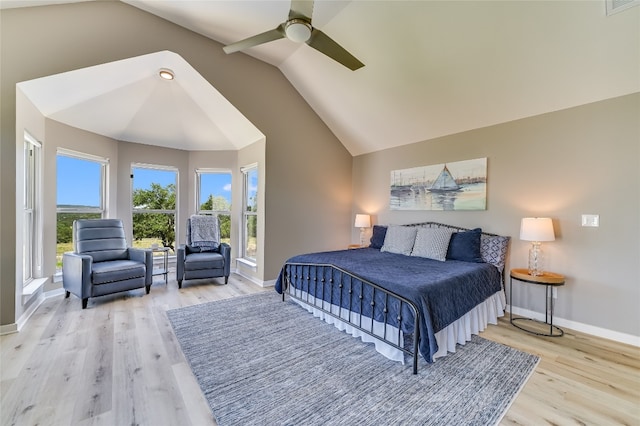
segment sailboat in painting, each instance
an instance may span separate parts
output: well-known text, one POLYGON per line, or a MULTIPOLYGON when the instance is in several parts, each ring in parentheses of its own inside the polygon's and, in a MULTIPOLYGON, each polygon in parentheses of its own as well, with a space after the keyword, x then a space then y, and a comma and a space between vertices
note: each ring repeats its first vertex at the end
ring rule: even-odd
POLYGON ((442 193, 460 191, 462 187, 456 183, 456 182, 449 170, 445 164, 442 171, 440 173, 437 178, 428 190, 428 191, 436 193, 442 193))

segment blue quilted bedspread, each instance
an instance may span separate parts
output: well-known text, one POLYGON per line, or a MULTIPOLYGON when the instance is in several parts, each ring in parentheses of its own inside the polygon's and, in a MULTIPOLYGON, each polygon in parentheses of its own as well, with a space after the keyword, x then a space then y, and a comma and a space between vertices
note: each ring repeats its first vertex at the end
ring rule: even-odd
MULTIPOLYGON (((420 313, 420 352, 428 363, 438 350, 435 334, 459 318, 502 288, 501 275, 495 266, 485 263, 474 263, 448 260, 444 262, 418 257, 382 252, 377 249, 365 248, 359 249, 306 254, 290 258, 286 263, 307 264, 326 264, 336 266, 409 300, 416 305, 420 313)), ((310 266, 295 266, 288 269, 291 284, 295 287, 332 303, 347 307, 351 304, 352 311, 383 321, 383 316, 389 316, 388 322, 408 333, 413 333, 414 323, 411 312, 406 306, 385 300, 383 294, 376 294, 359 280, 351 280, 340 287, 337 282, 346 278, 339 278, 339 274, 331 268, 318 268, 310 266), (363 303, 356 298, 349 298, 347 289, 363 295, 363 303), (337 277, 331 284, 331 276, 337 277), (370 300, 375 297, 373 306, 370 300), (402 318, 400 322, 396 321, 398 317, 402 318)), ((276 291, 282 294, 284 267, 276 282, 276 291)))

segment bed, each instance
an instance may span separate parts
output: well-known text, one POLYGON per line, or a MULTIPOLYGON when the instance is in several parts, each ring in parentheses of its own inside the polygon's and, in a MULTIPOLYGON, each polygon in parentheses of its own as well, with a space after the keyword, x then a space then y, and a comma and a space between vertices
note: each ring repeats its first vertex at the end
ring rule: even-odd
POLYGON ((429 363, 456 350, 456 344, 463 344, 503 314, 505 306, 504 285, 504 268, 509 238, 466 228, 430 222, 399 226, 375 227, 371 246, 357 249, 304 254, 293 257, 286 261, 276 281, 276 291, 289 297, 320 318, 365 341, 374 343, 377 351, 394 360, 404 362, 406 355, 412 359, 414 375, 417 371, 419 353, 429 363), (438 248, 437 256, 430 253, 437 236, 449 234, 445 258, 442 253, 443 247, 438 248))

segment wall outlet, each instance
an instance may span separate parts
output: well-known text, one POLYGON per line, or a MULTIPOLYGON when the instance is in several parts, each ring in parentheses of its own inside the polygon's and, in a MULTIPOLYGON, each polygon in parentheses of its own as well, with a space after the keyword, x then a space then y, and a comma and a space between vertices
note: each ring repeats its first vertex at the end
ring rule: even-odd
POLYGON ((582 214, 582 219, 581 223, 583 227, 599 227, 599 215, 595 214, 582 214))
POLYGON ((557 299, 557 289, 556 287, 552 287, 552 297, 553 299, 557 299))

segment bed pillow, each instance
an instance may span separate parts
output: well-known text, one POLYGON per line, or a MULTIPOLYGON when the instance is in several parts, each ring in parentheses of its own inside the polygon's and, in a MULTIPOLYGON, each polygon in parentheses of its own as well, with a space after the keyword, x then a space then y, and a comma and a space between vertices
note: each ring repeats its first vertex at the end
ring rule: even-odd
POLYGON ((482 263, 484 262, 481 254, 481 228, 477 228, 469 231, 459 232, 454 232, 451 236, 448 251, 446 257, 449 260, 456 260, 469 262, 482 263))
POLYGON ((481 254, 484 262, 492 264, 498 268, 498 270, 503 271, 505 266, 507 248, 511 237, 509 237, 494 235, 483 235, 481 237, 481 254))
POLYGON ((452 234, 452 230, 440 228, 423 228, 418 228, 414 246, 411 253, 411 256, 423 257, 440 261, 445 261, 449 244, 452 234))
POLYGON ((392 225, 387 228, 383 246, 381 247, 381 251, 406 255, 410 255, 414 245, 417 229, 416 227, 395 225, 392 225))
POLYGON ((370 248, 381 249, 384 243, 387 230, 387 226, 374 225, 373 227, 372 236, 370 240, 370 248))

